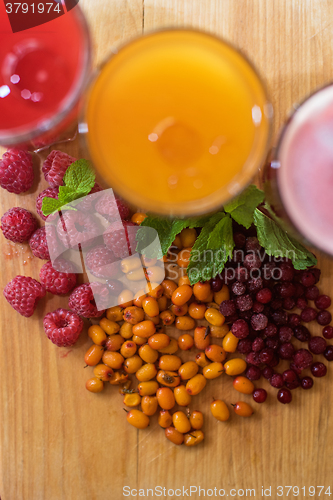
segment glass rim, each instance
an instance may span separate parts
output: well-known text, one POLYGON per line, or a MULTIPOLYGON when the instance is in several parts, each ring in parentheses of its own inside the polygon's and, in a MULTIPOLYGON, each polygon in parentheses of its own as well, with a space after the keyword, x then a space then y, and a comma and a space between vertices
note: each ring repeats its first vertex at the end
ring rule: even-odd
POLYGON ((87 84, 91 72, 92 54, 92 47, 91 38, 87 21, 80 6, 76 5, 71 11, 77 16, 83 30, 83 37, 85 45, 83 52, 84 56, 80 73, 74 88, 71 91, 69 95, 65 97, 58 111, 52 116, 33 125, 26 125, 22 127, 14 129, 10 132, 3 133, 0 128, 0 145, 13 146, 26 143, 43 135, 51 131, 61 123, 71 112, 79 100, 87 84))
MULTIPOLYGON (((179 27, 167 26, 161 28, 148 30, 141 34, 137 35, 118 45, 113 46, 94 71, 88 84, 83 109, 80 114, 79 125, 79 135, 82 139, 84 147, 99 174, 103 175, 91 153, 88 138, 89 133, 86 118, 86 112, 89 100, 89 95, 94 85, 97 81, 104 68, 114 56, 127 47, 135 43, 141 39, 154 36, 164 32, 191 32, 206 36, 215 40, 237 53, 250 69, 257 80, 263 97, 264 105, 264 114, 267 125, 267 136, 260 155, 256 161, 251 158, 256 139, 256 134, 253 142, 251 151, 242 168, 227 185, 202 198, 190 201, 176 203, 172 202, 167 203, 163 202, 158 207, 158 202, 146 199, 137 192, 131 190, 126 186, 122 186, 120 182, 110 186, 133 206, 140 207, 151 213, 167 216, 196 216, 204 213, 213 212, 239 194, 249 185, 264 163, 268 153, 272 137, 273 121, 273 109, 266 84, 251 60, 234 44, 211 32, 189 26, 179 27), (224 195, 228 190, 228 196, 224 195), (248 162, 253 164, 247 166, 248 162), (245 176, 247 180, 241 178, 245 176)), ((247 89, 251 89, 251 85, 247 85, 247 89)))

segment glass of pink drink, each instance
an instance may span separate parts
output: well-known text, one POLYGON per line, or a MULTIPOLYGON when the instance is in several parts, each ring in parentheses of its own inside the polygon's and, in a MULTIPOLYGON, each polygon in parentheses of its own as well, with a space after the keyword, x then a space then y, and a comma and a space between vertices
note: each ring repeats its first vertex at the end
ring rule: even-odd
MULTIPOLYGON (((59 5, 54 2, 54 8, 63 11, 62 15, 55 14, 55 18, 45 23, 13 33, 4 3, 0 2, 0 144, 4 146, 17 146, 36 151, 60 140, 69 139, 68 129, 76 120, 84 88, 90 75, 91 58, 90 40, 87 25, 81 10, 78 5, 67 12, 63 0, 59 5)), ((36 2, 33 6, 29 3, 30 18, 34 7, 36 17, 38 7, 41 11, 43 4, 36 2)), ((50 3, 43 8, 49 8, 50 3)))
POLYGON ((275 214, 284 221, 286 229, 302 236, 304 241, 328 254, 333 256, 333 85, 329 85, 314 93, 302 103, 289 119, 281 134, 278 145, 274 153, 273 158, 265 172, 265 187, 267 196, 275 214))

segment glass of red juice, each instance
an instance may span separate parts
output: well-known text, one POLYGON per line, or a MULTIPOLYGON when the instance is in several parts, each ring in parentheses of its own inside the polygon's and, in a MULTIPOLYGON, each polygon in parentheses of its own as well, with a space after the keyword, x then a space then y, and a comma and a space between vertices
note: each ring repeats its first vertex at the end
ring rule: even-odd
POLYGON ((272 158, 264 173, 264 181, 267 197, 275 214, 282 219, 285 228, 295 236, 300 236, 303 241, 333 257, 333 83, 311 94, 292 114, 283 129, 276 149, 273 151, 272 158))
POLYGON ((22 147, 32 150, 39 150, 61 140, 70 138, 69 128, 75 123, 86 83, 90 75, 91 63, 91 47, 88 29, 84 16, 78 5, 67 12, 64 1, 60 2, 17 4, 0 3, 0 144, 7 147, 22 147), (7 11, 18 7, 31 10, 26 13, 31 17, 41 13, 42 9, 56 9, 51 20, 42 24, 13 33, 7 11))

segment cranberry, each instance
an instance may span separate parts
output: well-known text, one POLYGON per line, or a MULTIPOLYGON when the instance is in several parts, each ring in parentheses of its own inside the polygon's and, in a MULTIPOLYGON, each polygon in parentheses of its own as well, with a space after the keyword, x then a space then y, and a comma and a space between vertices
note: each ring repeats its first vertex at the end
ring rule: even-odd
POLYGON ((246 269, 250 270, 254 269, 258 269, 260 268, 262 263, 259 255, 253 252, 250 252, 245 256, 243 264, 246 269))
POLYGON ((311 377, 307 376, 306 376, 301 379, 301 387, 306 390, 309 389, 311 389, 313 386, 313 379, 311 377))
POLYGON ((305 287, 299 283, 295 283, 295 297, 298 298, 304 296, 305 292, 305 287))
POLYGON ((257 237, 249 236, 246 240, 245 248, 247 252, 257 252, 261 250, 261 246, 259 242, 257 237))
POLYGON ((278 331, 278 330, 277 326, 271 323, 268 323, 268 324, 264 330, 263 332, 266 337, 272 337, 276 335, 278 331))
POLYGON ((278 331, 279 339, 282 342, 289 342, 291 339, 293 335, 293 329, 287 326, 281 326, 278 331))
POLYGON ((325 376, 327 372, 327 367, 322 363, 320 362, 316 362, 311 365, 311 372, 314 377, 321 377, 325 376))
POLYGON ((247 354, 246 358, 246 362, 249 364, 255 365, 256 366, 260 366, 261 362, 260 361, 259 353, 253 352, 251 352, 247 354))
POLYGON ((294 327, 300 325, 301 320, 300 315, 296 314, 297 313, 293 313, 288 316, 288 324, 292 327, 294 327))
POLYGON ((311 336, 311 335, 308 329, 303 325, 299 325, 294 328, 294 334, 295 338, 301 342, 305 342, 310 340, 311 336))
POLYGON ((253 314, 251 310, 246 310, 248 311, 241 311, 239 312, 239 316, 242 320, 243 319, 248 322, 251 320, 252 314, 253 314))
POLYGON ((269 263, 265 263, 262 267, 262 275, 265 280, 268 280, 274 278, 277 267, 275 262, 267 262, 269 263))
POLYGON ((222 289, 223 283, 221 277, 217 276, 215 278, 211 279, 210 283, 211 285, 211 290, 214 292, 218 292, 222 289))
POLYGON ((327 361, 333 361, 333 347, 332 345, 328 345, 330 346, 327 346, 323 354, 327 361))
POLYGON ((325 326, 323 329, 323 336, 327 339, 332 339, 333 337, 333 327, 331 326, 325 326))
POLYGON ((292 281, 294 277, 295 272, 293 267, 291 264, 282 262, 280 266, 281 274, 281 280, 284 281, 292 281))
POLYGON ((278 401, 282 403, 283 404, 289 404, 292 400, 292 395, 289 389, 287 389, 283 388, 278 391, 277 396, 278 401))
POLYGON ((239 232, 235 232, 233 235, 234 243, 235 243, 235 247, 240 249, 244 247, 246 241, 246 237, 243 233, 239 232))
POLYGON ((259 313, 263 312, 264 308, 264 304, 257 301, 256 300, 253 304, 253 305, 252 309, 254 313, 259 313))
POLYGON ((294 362, 297 367, 301 369, 305 369, 309 367, 311 364, 313 360, 313 355, 306 349, 300 349, 295 352, 295 353, 293 357, 294 362))
POLYGON ((292 310, 296 306, 296 302, 295 298, 291 297, 290 297, 283 299, 283 308, 287 310, 292 310))
POLYGON ((253 398, 255 402, 260 403, 264 403, 267 397, 267 393, 265 389, 259 388, 260 389, 255 389, 253 392, 253 398))
POLYGON ((277 309, 279 310, 274 311, 271 316, 272 320, 275 324, 279 326, 286 325, 288 321, 288 314, 284 311, 281 309, 277 309))
POLYGON ((298 367, 295 363, 290 363, 290 369, 291 369, 298 375, 300 375, 302 371, 302 368, 298 367))
POLYGON ((122 291, 124 287, 124 285, 121 281, 114 279, 109 279, 111 280, 107 280, 106 282, 110 295, 114 296, 118 296, 122 291))
POLYGON ((298 379, 297 375, 293 370, 289 369, 286 369, 282 374, 284 383, 285 382, 289 382, 287 383, 293 382, 298 379))
POLYGON ((253 278, 255 277, 251 278, 250 278, 247 283, 247 287, 249 292, 256 292, 263 288, 263 281, 261 277, 253 278))
POLYGON ((246 290, 246 285, 243 283, 239 281, 237 281, 233 283, 231 287, 231 291, 236 295, 239 296, 244 294, 246 290))
POLYGON ((248 279, 249 272, 248 271, 245 267, 240 266, 235 269, 235 279, 241 282, 246 282, 248 279))
POLYGON ((231 327, 231 331, 235 337, 239 339, 246 338, 249 334, 249 329, 248 325, 246 321, 242 319, 239 319, 233 323, 231 327))
POLYGON ((279 357, 275 355, 274 355, 273 359, 268 363, 266 364, 269 366, 272 368, 273 368, 279 364, 279 357))
POLYGON ((308 345, 310 351, 314 354, 320 354, 324 353, 325 350, 327 345, 326 341, 322 337, 316 336, 314 336, 309 340, 308 345))
POLYGON ((306 300, 304 297, 301 297, 297 299, 296 303, 296 307, 302 310, 306 308, 308 304, 307 298, 306 300))
POLYGON ((310 322, 316 319, 317 315, 317 311, 313 308, 309 307, 307 307, 303 309, 300 316, 301 316, 301 320, 305 322, 310 322))
POLYGON ((290 282, 285 282, 280 284, 275 287, 277 295, 281 298, 285 299, 283 298, 293 297, 295 294, 296 289, 294 285, 290 282))
POLYGON ((272 293, 270 289, 268 288, 263 288, 257 292, 256 296, 256 300, 261 303, 264 304, 266 304, 271 301, 272 297, 272 293))
POLYGON ((257 331, 262 330, 267 327, 268 321, 268 317, 261 313, 258 314, 253 314, 252 318, 251 319, 251 325, 253 329, 257 331))
POLYGON ((237 347, 238 352, 239 352, 242 354, 247 354, 251 352, 252 350, 252 342, 250 339, 246 338, 244 339, 239 340, 237 347))
POLYGON ((236 309, 235 302, 232 300, 226 300, 221 302, 219 310, 223 316, 230 316, 236 313, 236 309))
POLYGON ((253 381, 258 380, 261 378, 261 369, 254 365, 249 365, 246 371, 246 376, 249 380, 253 381))
POLYGON ((233 314, 229 316, 225 316, 225 321, 226 323, 231 324, 238 320, 239 318, 238 314, 236 313, 234 314, 233 314))
POLYGON ((320 269, 316 268, 312 268, 311 271, 314 276, 315 279, 315 283, 318 283, 319 279, 320 279, 321 271, 320 269))
POLYGON ((273 351, 277 350, 280 344, 279 339, 276 335, 275 337, 271 337, 266 339, 266 347, 275 350, 273 351))
POLYGON ((267 363, 271 362, 274 356, 274 351, 272 348, 268 347, 262 349, 259 355, 261 363, 267 363))
POLYGON ((322 326, 326 326, 327 325, 331 322, 332 318, 332 316, 330 312, 325 310, 322 310, 318 313, 317 318, 317 323, 322 326))
POLYGON ((255 352, 259 352, 263 349, 265 345, 265 341, 262 338, 258 337, 253 341, 252 346, 252 350, 255 352))
POLYGON ((284 383, 283 377, 281 374, 277 373, 273 374, 270 380, 270 383, 273 387, 278 388, 278 389, 283 387, 284 383))
POLYGON ((301 284, 307 287, 313 286, 316 282, 316 279, 314 275, 311 271, 303 271, 301 274, 300 280, 301 284))
POLYGON ((281 299, 275 299, 270 303, 270 307, 274 310, 278 310, 282 308, 283 304, 283 300, 281 299))
POLYGON ((292 382, 285 382, 285 385, 287 389, 292 390, 293 390, 299 387, 300 383, 301 382, 297 379, 292 382))
POLYGON ((273 367, 267 366, 262 370, 262 374, 264 378, 269 380, 272 376, 274 373, 273 367))
POLYGON ((305 295, 306 299, 311 300, 315 300, 318 298, 319 294, 319 290, 317 286, 313 285, 313 286, 308 287, 305 292, 305 295))
POLYGON ((279 354, 282 360, 283 359, 292 359, 293 355, 294 355, 295 349, 293 345, 289 342, 286 342, 282 344, 279 349, 279 354))
POLYGON ((331 300, 329 296, 325 295, 319 295, 319 297, 315 300, 315 304, 318 309, 323 310, 328 308, 331 304, 331 300))
POLYGON ((236 298, 236 307, 241 311, 248 311, 252 309, 253 303, 252 299, 250 295, 243 295, 236 298))

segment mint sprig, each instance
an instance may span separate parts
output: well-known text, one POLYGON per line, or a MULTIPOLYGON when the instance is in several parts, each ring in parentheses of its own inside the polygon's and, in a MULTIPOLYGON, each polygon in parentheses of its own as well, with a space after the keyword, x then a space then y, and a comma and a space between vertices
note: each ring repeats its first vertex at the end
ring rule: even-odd
MULTIPOLYGON (((58 199, 43 197, 42 208, 43 216, 47 216, 67 205, 75 200, 80 198, 89 194, 95 183, 95 175, 88 161, 83 158, 72 163, 68 168, 63 179, 65 185, 59 187, 58 199)), ((74 207, 66 206, 66 209, 70 209, 75 210, 74 207)))
POLYGON ((227 204, 224 207, 225 212, 229 213, 236 222, 242 225, 248 229, 254 221, 253 217, 255 209, 259 205, 264 201, 265 195, 263 191, 259 189, 254 185, 250 185, 244 192, 237 196, 227 204))

